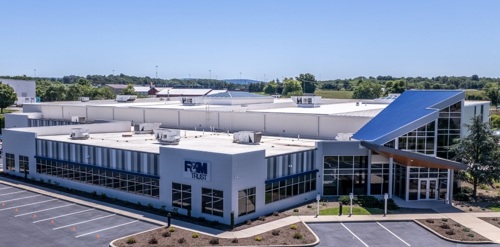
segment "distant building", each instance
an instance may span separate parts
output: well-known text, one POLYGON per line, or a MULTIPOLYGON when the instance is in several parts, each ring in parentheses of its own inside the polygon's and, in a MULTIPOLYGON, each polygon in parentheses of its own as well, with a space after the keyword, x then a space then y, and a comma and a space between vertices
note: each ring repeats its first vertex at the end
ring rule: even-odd
POLYGON ((13 88, 17 95, 17 101, 14 103, 17 105, 22 105, 25 103, 32 103, 36 102, 36 85, 35 80, 24 80, 6 79, 0 78, 0 80, 3 84, 7 84, 13 88))
MULTIPOLYGON (((134 85, 133 87, 136 94, 145 96, 148 95, 151 97, 157 96, 155 95, 162 90, 167 89, 172 89, 170 88, 163 88, 155 87, 155 86, 151 84, 150 86, 142 86, 134 85)), ((126 88, 129 85, 125 84, 106 84, 106 86, 111 88, 112 90, 113 88, 114 93, 118 95, 121 94, 122 90, 126 88)))

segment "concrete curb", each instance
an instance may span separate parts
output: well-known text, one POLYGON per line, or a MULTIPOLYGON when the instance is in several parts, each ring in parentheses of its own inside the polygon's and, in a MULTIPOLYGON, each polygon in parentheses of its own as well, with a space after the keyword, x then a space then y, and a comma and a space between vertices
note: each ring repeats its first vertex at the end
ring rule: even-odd
MULTIPOLYGON (((451 242, 465 244, 488 244, 495 243, 492 241, 462 241, 448 238, 440 234, 417 220, 413 220, 413 222, 414 222, 423 228, 437 236, 442 239, 451 242)), ((479 233, 475 232, 475 233, 480 235, 479 233)))

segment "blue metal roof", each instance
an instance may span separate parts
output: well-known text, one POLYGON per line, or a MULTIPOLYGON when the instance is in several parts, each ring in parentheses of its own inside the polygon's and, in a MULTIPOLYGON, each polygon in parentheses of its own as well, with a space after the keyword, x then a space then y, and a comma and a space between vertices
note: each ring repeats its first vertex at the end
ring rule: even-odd
MULTIPOLYGON (((353 139, 370 141, 380 145, 397 137, 398 136, 387 136, 407 126, 411 126, 410 124, 415 121, 434 114, 438 114, 439 109, 434 109, 433 107, 440 103, 456 96, 463 95, 463 91, 459 90, 408 90, 403 93, 358 131, 353 135, 353 139)), ((414 129, 408 129, 405 133, 412 131, 414 129)))
POLYGON ((224 92, 208 95, 204 97, 217 98, 246 98, 253 97, 251 98, 258 97, 269 97, 267 96, 256 94, 246 92, 238 91, 228 91, 224 92))

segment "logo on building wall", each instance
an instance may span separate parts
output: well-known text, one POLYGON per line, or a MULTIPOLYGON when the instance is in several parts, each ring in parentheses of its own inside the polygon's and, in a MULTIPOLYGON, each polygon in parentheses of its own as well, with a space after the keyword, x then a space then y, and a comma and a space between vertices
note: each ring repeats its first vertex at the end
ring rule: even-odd
POLYGON ((197 180, 210 181, 210 163, 208 162, 193 161, 185 160, 184 165, 184 171, 183 176, 186 178, 196 179, 197 180))

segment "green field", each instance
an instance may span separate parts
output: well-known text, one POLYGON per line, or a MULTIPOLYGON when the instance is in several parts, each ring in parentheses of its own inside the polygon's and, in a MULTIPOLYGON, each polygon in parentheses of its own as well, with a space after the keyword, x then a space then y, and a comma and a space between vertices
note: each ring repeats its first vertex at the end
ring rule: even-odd
POLYGON ((320 96, 321 96, 324 98, 347 99, 351 99, 353 94, 353 91, 345 91, 327 90, 322 90, 318 89, 315 91, 315 95, 320 96))
MULTIPOLYGON (((382 214, 384 213, 382 209, 374 208, 353 207, 353 215, 365 215, 378 214, 382 214)), ((320 210, 320 215, 337 215, 339 214, 339 210, 338 206, 333 208, 329 208, 320 210)), ((342 211, 343 215, 347 215, 351 212, 349 206, 343 206, 342 211)))

